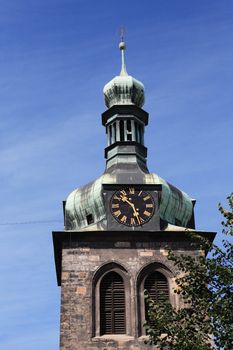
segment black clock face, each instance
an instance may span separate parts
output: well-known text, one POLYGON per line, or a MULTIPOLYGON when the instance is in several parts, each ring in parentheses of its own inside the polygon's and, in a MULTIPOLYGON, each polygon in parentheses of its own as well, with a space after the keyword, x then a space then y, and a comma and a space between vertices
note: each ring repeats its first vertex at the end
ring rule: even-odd
POLYGON ((155 205, 152 195, 149 193, 134 187, 129 187, 116 191, 112 197, 110 203, 110 209, 113 216, 118 222, 127 226, 140 226, 148 222, 152 217, 154 213, 155 205))

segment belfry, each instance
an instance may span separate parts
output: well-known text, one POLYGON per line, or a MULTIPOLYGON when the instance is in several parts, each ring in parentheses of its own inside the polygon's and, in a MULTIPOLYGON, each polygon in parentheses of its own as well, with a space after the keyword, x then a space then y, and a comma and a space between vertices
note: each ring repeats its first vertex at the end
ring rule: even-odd
MULTIPOLYGON (((167 182, 156 174, 149 171, 147 165, 147 149, 144 142, 144 134, 149 118, 148 113, 142 109, 145 98, 144 85, 127 73, 125 62, 125 43, 122 39, 119 45, 122 62, 120 74, 107 83, 104 88, 104 96, 107 109, 102 115, 102 123, 106 131, 108 143, 105 149, 106 167, 103 175, 86 185, 71 192, 64 203, 64 231, 53 232, 54 253, 58 285, 61 286, 61 307, 60 350, 109 349, 136 350, 154 348, 144 343, 145 333, 143 325, 146 319, 146 307, 144 299, 144 289, 147 289, 152 298, 157 302, 162 294, 176 307, 183 306, 179 296, 173 292, 174 280, 178 272, 167 258, 167 247, 178 253, 196 256, 200 251, 191 244, 190 237, 186 234, 187 230, 195 230, 194 215, 194 201, 188 195, 167 182)), ((213 233, 198 231, 202 235, 213 240, 213 233)))

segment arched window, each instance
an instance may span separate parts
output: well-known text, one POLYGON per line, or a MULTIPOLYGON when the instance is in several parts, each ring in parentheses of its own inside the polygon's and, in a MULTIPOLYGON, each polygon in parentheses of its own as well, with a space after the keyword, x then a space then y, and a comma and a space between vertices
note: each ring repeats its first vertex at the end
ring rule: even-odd
POLYGON ((100 335, 109 334, 126 334, 125 306, 125 289, 123 279, 117 272, 111 271, 105 275, 101 281, 100 286, 100 335))
POLYGON ((161 273, 157 271, 153 271, 155 272, 150 273, 145 280, 144 289, 148 289, 147 290, 151 298, 156 302, 162 302, 165 300, 169 300, 169 295, 168 282, 166 277, 161 273))
MULTIPOLYGON (((157 271, 153 271, 155 272, 150 273, 145 280, 144 285, 144 289, 146 289, 147 290, 150 297, 154 302, 158 303, 162 303, 165 301, 169 301, 169 288, 167 278, 161 273, 157 271)), ((146 318, 147 320, 147 316, 148 312, 147 313, 148 307, 146 303, 145 306, 145 312, 146 318)))
POLYGON ((139 273, 137 278, 138 312, 138 335, 145 335, 145 329, 143 325, 146 319, 148 322, 147 313, 147 306, 145 300, 144 290, 146 289, 153 300, 157 303, 162 302, 166 300, 170 302, 174 307, 178 307, 178 302, 177 295, 173 291, 173 279, 176 273, 174 267, 170 264, 168 265, 164 257, 164 262, 158 261, 154 261, 154 262, 144 266, 139 273))

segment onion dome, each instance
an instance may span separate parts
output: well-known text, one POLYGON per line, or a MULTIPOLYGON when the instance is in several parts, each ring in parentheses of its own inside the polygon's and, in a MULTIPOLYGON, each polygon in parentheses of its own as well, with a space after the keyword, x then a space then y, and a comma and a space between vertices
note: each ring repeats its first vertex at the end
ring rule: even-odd
POLYGON ((108 108, 112 107, 114 105, 129 105, 133 104, 141 108, 143 106, 145 98, 144 97, 144 85, 133 77, 129 75, 126 70, 125 60, 124 55, 126 47, 125 42, 121 40, 119 47, 121 51, 122 59, 122 65, 120 75, 115 77, 109 82, 105 85, 103 90, 105 99, 105 103, 108 108))

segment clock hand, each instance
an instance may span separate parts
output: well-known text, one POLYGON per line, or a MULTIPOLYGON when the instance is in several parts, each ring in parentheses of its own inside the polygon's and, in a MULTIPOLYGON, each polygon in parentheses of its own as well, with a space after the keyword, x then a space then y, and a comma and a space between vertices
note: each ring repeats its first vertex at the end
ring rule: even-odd
POLYGON ((120 196, 123 202, 127 202, 131 207, 134 207, 134 204, 130 202, 126 196, 120 196))
POLYGON ((139 224, 140 226, 141 224, 139 217, 139 214, 135 208, 135 205, 133 209, 134 211, 134 217, 135 215, 139 224))
POLYGON ((122 201, 127 203, 132 207, 134 212, 134 216, 136 216, 137 220, 139 224, 140 226, 141 224, 139 217, 139 214, 135 208, 135 205, 129 201, 127 197, 125 196, 121 196, 122 201))

